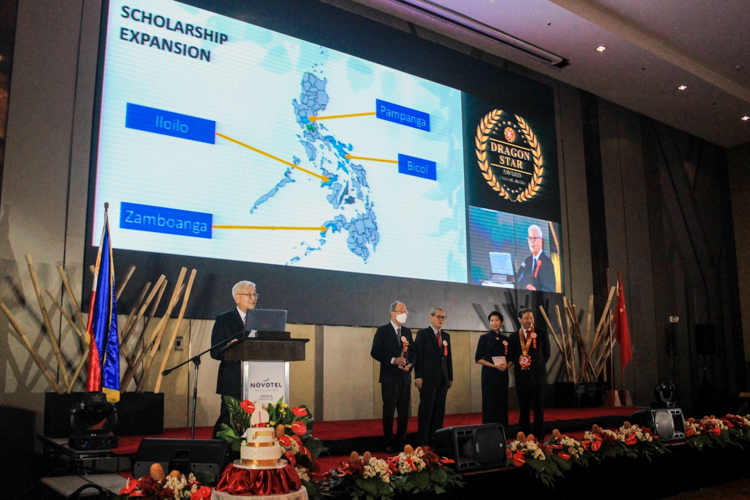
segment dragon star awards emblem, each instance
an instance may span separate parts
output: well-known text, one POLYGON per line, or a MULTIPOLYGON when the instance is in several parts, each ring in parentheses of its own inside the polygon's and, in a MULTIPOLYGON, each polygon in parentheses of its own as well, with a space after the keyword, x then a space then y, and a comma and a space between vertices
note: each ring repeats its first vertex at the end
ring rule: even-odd
POLYGON ((513 202, 525 202, 533 198, 538 192, 542 184, 544 171, 540 144, 532 129, 522 117, 515 115, 513 117, 503 116, 503 110, 493 110, 484 116, 477 127, 475 142, 475 149, 479 167, 487 184, 503 198, 513 202))

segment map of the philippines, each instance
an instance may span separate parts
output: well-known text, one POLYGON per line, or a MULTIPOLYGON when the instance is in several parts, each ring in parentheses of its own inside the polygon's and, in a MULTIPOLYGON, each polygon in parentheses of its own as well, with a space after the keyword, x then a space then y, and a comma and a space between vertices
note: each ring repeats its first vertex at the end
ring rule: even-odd
MULTIPOLYGON (((335 210, 343 210, 350 207, 354 209, 355 215, 349 218, 342 214, 337 214, 323 225, 334 233, 348 231, 347 245, 350 251, 359 257, 366 263, 371 254, 375 250, 380 238, 374 206, 369 197, 370 192, 365 168, 361 165, 352 163, 346 156, 353 150, 352 144, 344 144, 331 135, 326 135, 327 129, 323 124, 308 120, 326 109, 329 99, 326 89, 327 80, 307 71, 301 80, 301 92, 299 98, 292 101, 296 120, 302 131, 298 136, 309 161, 318 165, 323 174, 329 181, 320 183, 327 201, 335 210), (328 153, 333 154, 333 160, 329 159, 328 153)), ((287 169, 282 179, 268 192, 259 198, 250 210, 251 214, 274 196, 286 185, 295 181, 291 177, 291 169, 287 169)), ((296 255, 289 260, 287 264, 294 264, 313 251, 321 250, 326 241, 323 233, 314 243, 303 241, 294 249, 302 250, 302 255, 296 255)), ((294 164, 298 165, 301 159, 294 157, 294 164)))

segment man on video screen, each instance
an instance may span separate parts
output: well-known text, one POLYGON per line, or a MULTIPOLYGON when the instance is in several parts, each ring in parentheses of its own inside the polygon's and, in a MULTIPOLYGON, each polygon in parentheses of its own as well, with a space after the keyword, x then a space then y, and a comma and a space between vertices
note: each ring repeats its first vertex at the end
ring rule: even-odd
POLYGON ((516 285, 517 288, 537 291, 556 292, 556 284, 554 268, 551 259, 543 252, 544 244, 543 232, 538 225, 531 225, 528 229, 528 243, 531 254, 521 265, 516 274, 517 278, 516 285))

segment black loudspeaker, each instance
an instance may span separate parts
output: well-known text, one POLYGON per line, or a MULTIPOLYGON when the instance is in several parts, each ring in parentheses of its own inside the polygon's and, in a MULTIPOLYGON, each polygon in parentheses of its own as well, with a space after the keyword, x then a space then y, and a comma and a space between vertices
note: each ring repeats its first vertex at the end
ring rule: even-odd
POLYGON ((457 471, 462 472, 478 469, 504 466, 506 462, 506 443, 503 426, 499 424, 475 425, 451 427, 438 430, 434 435, 435 449, 436 453, 455 460, 457 471))
POLYGON ((634 413, 632 417, 632 421, 642 427, 650 428, 659 438, 660 442, 667 442, 681 440, 685 440, 685 426, 683 414, 680 408, 653 408, 642 410, 634 413))
POLYGON ((695 324, 696 346, 697 354, 702 355, 714 355, 716 352, 716 343, 715 339, 716 333, 716 328, 714 324, 695 324))
POLYGON ((149 472, 152 464, 159 463, 167 473, 177 470, 186 475, 192 472, 206 471, 215 474, 218 478, 230 459, 230 444, 223 440, 154 439, 146 438, 141 442, 136 457, 133 470, 134 478, 140 478, 149 472))

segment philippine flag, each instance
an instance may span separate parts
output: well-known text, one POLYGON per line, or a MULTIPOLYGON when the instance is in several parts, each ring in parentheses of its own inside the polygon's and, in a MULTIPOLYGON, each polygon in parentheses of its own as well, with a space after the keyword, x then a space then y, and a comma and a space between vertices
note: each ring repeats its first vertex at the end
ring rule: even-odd
POLYGON ((105 221, 97 258, 88 320, 87 331, 91 338, 89 357, 87 391, 92 392, 100 391, 105 393, 107 400, 111 402, 119 402, 120 396, 119 343, 116 310, 115 282, 108 216, 105 204, 105 221))

